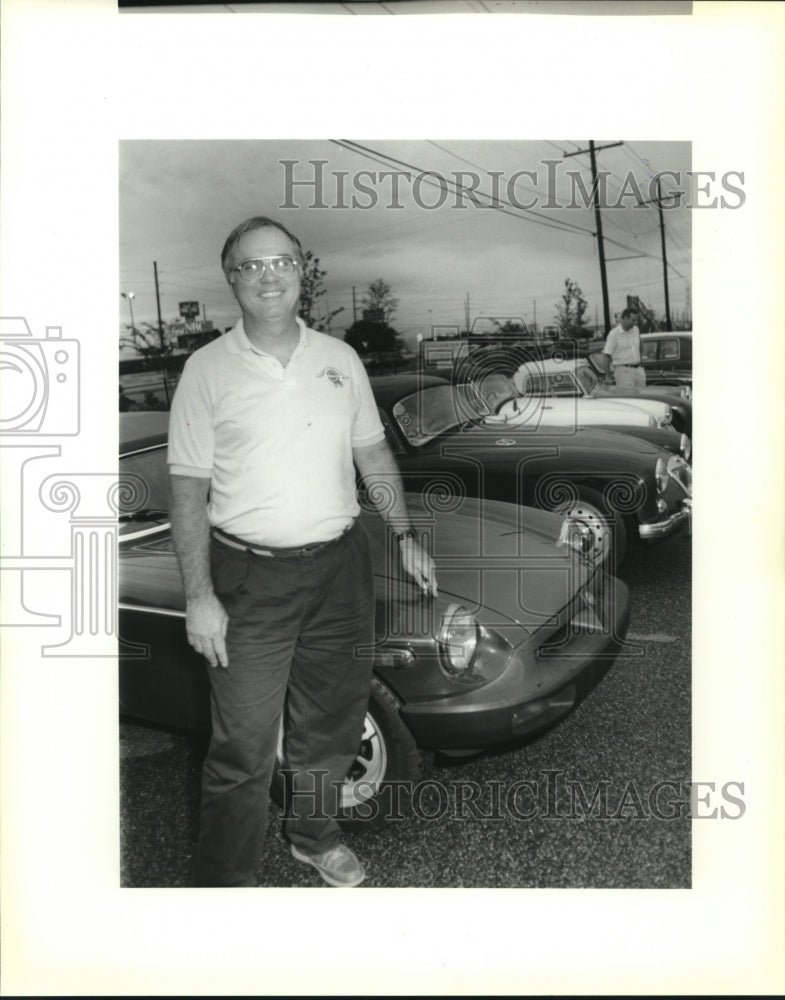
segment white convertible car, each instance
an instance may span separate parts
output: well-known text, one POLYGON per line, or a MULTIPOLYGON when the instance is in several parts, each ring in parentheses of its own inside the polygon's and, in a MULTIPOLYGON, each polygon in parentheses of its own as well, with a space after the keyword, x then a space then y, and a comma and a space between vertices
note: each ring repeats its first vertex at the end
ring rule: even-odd
POLYGON ((486 423, 502 423, 508 425, 537 427, 620 426, 669 427, 672 422, 672 407, 664 401, 641 398, 621 398, 589 394, 579 394, 576 385, 579 361, 567 359, 548 359, 523 363, 511 380, 497 374, 487 376, 481 389, 482 395, 487 399, 490 392, 497 402, 495 416, 486 419, 486 423))

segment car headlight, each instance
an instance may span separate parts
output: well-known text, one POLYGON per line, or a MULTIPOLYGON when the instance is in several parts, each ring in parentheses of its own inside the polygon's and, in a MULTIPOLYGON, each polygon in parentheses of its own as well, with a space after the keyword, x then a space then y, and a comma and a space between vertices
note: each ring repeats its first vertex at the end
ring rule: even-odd
POLYGON ((686 401, 690 401, 692 398, 692 392, 690 386, 683 386, 681 389, 681 398, 686 401))
POLYGON ((682 457, 675 455, 671 455, 667 462, 667 473, 670 479, 679 485, 687 497, 692 497, 692 469, 688 462, 682 457))
POLYGON ((449 673, 460 675, 470 672, 472 662, 478 643, 480 626, 475 617, 464 607, 458 604, 450 604, 443 615, 438 636, 439 648, 442 664, 449 673))
POLYGON ((671 481, 677 484, 688 498, 692 496, 692 470, 688 462, 680 455, 671 454, 666 457, 662 456, 658 458, 655 467, 655 474, 657 493, 662 494, 671 481))
POLYGON ((668 485, 669 475, 668 477, 667 460, 663 457, 659 457, 656 462, 655 469, 655 474, 656 488, 658 493, 663 493, 668 485))
POLYGON ((692 447, 690 437, 685 434, 681 434, 680 439, 679 453, 684 460, 688 462, 690 460, 692 447))
POLYGON ((500 674, 504 668, 512 648, 505 638, 494 631, 487 629, 461 604, 451 602, 443 613, 437 638, 441 666, 451 677, 475 681, 487 681, 500 674))

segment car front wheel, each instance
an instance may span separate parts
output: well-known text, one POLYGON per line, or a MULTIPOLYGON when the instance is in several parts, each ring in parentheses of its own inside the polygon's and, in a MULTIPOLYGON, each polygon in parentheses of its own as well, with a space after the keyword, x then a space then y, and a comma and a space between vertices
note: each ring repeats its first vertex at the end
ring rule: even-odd
MULTIPOLYGON (((401 783, 414 784, 422 775, 422 754, 408 729, 400 718, 400 702, 379 678, 373 676, 371 683, 371 691, 358 750, 341 790, 339 821, 345 824, 374 828, 382 827, 392 816, 400 817, 410 795, 401 794, 401 783)), ((272 790, 273 797, 280 804, 283 800, 283 778, 279 770, 275 771, 272 790)), ((282 767, 282 738, 279 737, 277 760, 282 767)))
POLYGON ((598 566, 603 565, 613 571, 620 567, 627 553, 628 543, 627 529, 623 517, 610 509, 599 492, 587 487, 582 487, 577 496, 570 496, 547 505, 539 504, 552 511, 563 515, 570 520, 586 528, 592 540, 592 546, 589 554, 593 563, 598 566))

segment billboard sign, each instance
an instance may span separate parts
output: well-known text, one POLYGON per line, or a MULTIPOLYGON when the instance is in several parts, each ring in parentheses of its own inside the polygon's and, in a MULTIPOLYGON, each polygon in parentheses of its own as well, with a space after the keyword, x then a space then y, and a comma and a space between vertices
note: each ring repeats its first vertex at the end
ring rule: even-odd
POLYGON ((199 303, 196 301, 179 302, 179 314, 186 319, 191 320, 196 318, 199 314, 199 303))

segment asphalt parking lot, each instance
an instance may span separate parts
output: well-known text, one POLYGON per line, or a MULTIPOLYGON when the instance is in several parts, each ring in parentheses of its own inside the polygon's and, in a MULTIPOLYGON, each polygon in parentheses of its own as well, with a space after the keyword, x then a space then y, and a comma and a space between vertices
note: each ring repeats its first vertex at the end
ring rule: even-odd
MULTIPOLYGON (((427 757, 424 777, 405 816, 376 831, 347 829, 345 839, 367 865, 366 887, 503 887, 688 888, 691 883, 691 847, 687 784, 691 776, 691 549, 689 537, 681 537, 656 548, 631 555, 619 574, 629 586, 633 603, 627 650, 584 702, 554 728, 533 740, 461 760, 427 757)), ((198 784, 204 743, 194 737, 123 722, 120 730, 121 804, 121 885, 128 887, 186 887, 198 820, 198 784)), ((314 870, 292 859, 280 834, 280 810, 273 807, 257 878, 261 887, 323 886, 314 870)))

